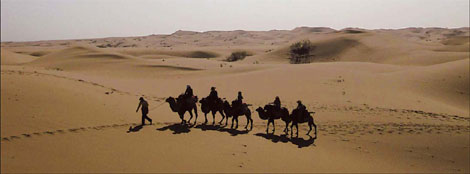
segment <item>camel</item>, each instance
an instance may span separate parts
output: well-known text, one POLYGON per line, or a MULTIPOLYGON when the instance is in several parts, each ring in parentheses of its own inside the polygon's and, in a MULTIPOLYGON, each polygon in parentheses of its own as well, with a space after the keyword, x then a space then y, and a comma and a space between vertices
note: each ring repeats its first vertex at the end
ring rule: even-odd
POLYGON ((167 98, 166 101, 167 102, 169 103, 170 107, 173 112, 177 112, 179 116, 182 121, 181 124, 185 124, 186 122, 186 120, 184 118, 184 114, 188 111, 190 115, 189 124, 193 116, 192 110, 194 110, 196 117, 194 124, 196 124, 197 118, 198 116, 196 104, 197 100, 197 96, 195 96, 191 98, 187 98, 185 99, 183 95, 181 95, 176 99, 172 97, 167 98))
POLYGON ((235 129, 239 128, 238 127, 238 117, 242 115, 245 115, 247 119, 247 124, 245 127, 246 130, 248 126, 251 123, 250 131, 253 127, 253 121, 251 117, 251 111, 248 107, 248 105, 243 103, 241 106, 237 107, 235 107, 233 106, 235 102, 236 101, 232 102, 232 106, 228 101, 224 101, 223 105, 225 114, 227 118, 229 117, 233 117, 232 119, 232 123, 231 127, 233 130, 234 121, 237 121, 235 129))
POLYGON ((272 105, 265 105, 265 107, 263 108, 259 107, 255 110, 258 112, 259 117, 263 120, 268 120, 266 131, 267 132, 268 132, 270 123, 272 123, 273 127, 273 133, 272 131, 273 135, 275 131, 275 125, 274 121, 281 118, 286 124, 284 131, 287 135, 288 127, 288 126, 291 121, 291 120, 288 109, 284 107, 282 107, 279 111, 279 109, 272 105))
POLYGON ((308 123, 310 129, 309 130, 307 133, 308 136, 312 129, 312 125, 315 129, 315 139, 317 136, 317 127, 311 114, 313 114, 316 112, 309 112, 305 110, 306 111, 301 112, 300 110, 296 109, 295 108, 292 112, 291 117, 292 121, 291 128, 291 137, 293 134, 293 126, 295 126, 297 130, 297 138, 298 136, 298 131, 299 131, 298 127, 298 123, 308 123))
MULTIPOLYGON (((224 107, 223 106, 223 101, 219 98, 214 102, 211 101, 206 98, 202 98, 199 102, 201 103, 201 110, 204 114, 205 118, 205 120, 204 124, 207 124, 208 120, 207 119, 207 115, 210 111, 212 113, 213 117, 213 126, 215 123, 215 115, 218 111, 222 116, 222 118, 219 123, 220 124, 222 124, 223 120, 225 119, 228 120, 228 116, 227 118, 226 117, 223 111, 224 107)), ((227 120, 225 125, 226 126, 227 124, 227 120)))

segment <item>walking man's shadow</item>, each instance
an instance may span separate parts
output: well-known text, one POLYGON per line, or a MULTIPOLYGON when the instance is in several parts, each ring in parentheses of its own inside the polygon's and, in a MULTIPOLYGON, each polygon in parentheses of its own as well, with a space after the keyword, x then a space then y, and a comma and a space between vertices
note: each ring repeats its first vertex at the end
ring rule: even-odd
POLYGON ((145 125, 138 125, 134 127, 130 126, 128 131, 127 132, 127 133, 136 132, 140 131, 143 127, 145 125))

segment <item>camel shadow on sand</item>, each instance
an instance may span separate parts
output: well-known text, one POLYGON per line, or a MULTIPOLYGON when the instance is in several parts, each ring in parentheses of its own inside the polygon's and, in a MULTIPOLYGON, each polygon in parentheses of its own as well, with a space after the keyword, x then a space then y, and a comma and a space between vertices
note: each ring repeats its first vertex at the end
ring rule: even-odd
POLYGON ((239 130, 227 128, 223 127, 225 126, 215 125, 208 125, 202 124, 194 127, 194 128, 201 129, 203 131, 213 131, 226 132, 230 134, 232 136, 236 136, 242 134, 248 134, 249 132, 249 130, 239 130))
POLYGON ((306 139, 295 137, 288 138, 288 137, 286 134, 278 135, 262 133, 257 133, 256 136, 259 136, 264 138, 268 140, 270 140, 274 143, 283 142, 283 143, 292 142, 290 143, 297 145, 299 149, 300 148, 311 146, 315 146, 314 141, 315 143, 316 138, 309 136, 309 139, 306 140, 306 139))
POLYGON ((169 130, 173 131, 173 135, 174 134, 189 133, 190 132, 190 128, 193 126, 186 124, 175 123, 177 124, 166 125, 168 126, 166 126, 161 128, 157 128, 156 130, 161 131, 165 131, 169 130))

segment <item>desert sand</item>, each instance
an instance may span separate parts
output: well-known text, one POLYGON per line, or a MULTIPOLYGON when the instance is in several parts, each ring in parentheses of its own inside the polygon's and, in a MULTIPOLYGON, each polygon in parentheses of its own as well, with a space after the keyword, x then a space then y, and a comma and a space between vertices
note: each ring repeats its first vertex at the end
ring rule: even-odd
POLYGON ((1 42, 1 172, 15 173, 36 172, 46 173, 53 172, 267 172, 279 173, 292 172, 437 172, 470 173, 470 73, 470 28, 417 28, 368 30, 355 28, 337 30, 326 28, 299 27, 292 30, 248 31, 212 31, 204 32, 178 31, 170 35, 25 42, 1 42), (209 124, 204 125, 204 114, 199 110, 196 125, 181 125, 177 113, 172 112, 165 99, 170 96, 177 97, 189 83, 199 98, 207 96, 211 87, 215 85, 220 96, 230 101, 235 99, 238 91, 243 92, 245 102, 250 104, 255 127, 250 131, 244 129, 247 120, 242 115, 238 129, 232 129, 218 124, 222 117, 216 114, 216 124, 212 125, 212 115, 208 113, 209 124), (254 109, 273 101, 279 95, 283 105, 291 111, 295 108, 297 100, 302 100, 308 110, 317 112, 313 116, 318 127, 317 139, 305 135, 309 126, 302 124, 298 138, 283 134, 284 123, 277 119, 275 134, 266 133, 266 121, 260 119, 254 109), (309 64, 289 64, 289 47, 293 42, 308 39, 315 45, 315 61, 309 64), (153 124, 129 131, 129 127, 140 124, 141 114, 134 112, 142 95, 150 104, 149 117, 153 119, 153 124), (253 55, 236 62, 223 61, 234 51, 246 51, 253 55))

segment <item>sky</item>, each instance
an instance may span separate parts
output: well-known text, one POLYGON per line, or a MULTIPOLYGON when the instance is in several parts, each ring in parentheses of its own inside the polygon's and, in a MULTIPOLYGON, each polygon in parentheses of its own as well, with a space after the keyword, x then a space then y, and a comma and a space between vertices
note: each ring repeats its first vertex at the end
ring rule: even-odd
POLYGON ((179 30, 202 31, 225 30, 250 30, 261 31, 277 29, 282 30, 290 30, 300 26, 321 27, 330 27, 336 29, 355 27, 370 29, 392 29, 412 27, 436 27, 453 28, 469 26, 469 0, 1 0, 1 41, 25 41, 48 40, 77 39, 128 36, 142 36, 154 34, 169 34, 179 30))

